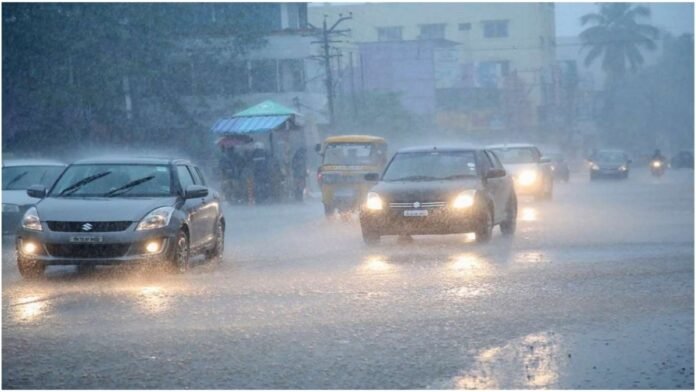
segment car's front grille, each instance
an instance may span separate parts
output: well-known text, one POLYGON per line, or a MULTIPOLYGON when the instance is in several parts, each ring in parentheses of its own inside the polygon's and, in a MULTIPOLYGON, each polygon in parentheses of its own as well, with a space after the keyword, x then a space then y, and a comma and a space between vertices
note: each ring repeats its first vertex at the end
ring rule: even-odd
POLYGON ((131 225, 132 221, 118 221, 96 222, 88 222, 84 221, 80 222, 62 221, 47 221, 48 226, 51 231, 60 232, 113 232, 124 231, 131 225))
POLYGON ((54 257, 77 258, 115 258, 124 256, 129 248, 130 244, 46 244, 46 248, 49 254, 54 257))
POLYGON ((390 208, 442 208, 446 206, 446 202, 412 202, 393 202, 389 204, 390 208))

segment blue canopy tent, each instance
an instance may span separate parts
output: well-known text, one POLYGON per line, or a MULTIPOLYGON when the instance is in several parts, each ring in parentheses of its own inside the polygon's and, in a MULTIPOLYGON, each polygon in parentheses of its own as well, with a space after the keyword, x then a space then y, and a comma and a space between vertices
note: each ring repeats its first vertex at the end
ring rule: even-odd
POLYGON ((240 112, 237 113, 230 117, 218 118, 211 128, 211 132, 219 136, 217 144, 224 147, 248 143, 257 138, 262 134, 268 133, 269 143, 272 155, 274 151, 273 134, 274 131, 287 131, 300 129, 296 122, 297 118, 300 114, 290 109, 271 100, 267 100, 240 112))

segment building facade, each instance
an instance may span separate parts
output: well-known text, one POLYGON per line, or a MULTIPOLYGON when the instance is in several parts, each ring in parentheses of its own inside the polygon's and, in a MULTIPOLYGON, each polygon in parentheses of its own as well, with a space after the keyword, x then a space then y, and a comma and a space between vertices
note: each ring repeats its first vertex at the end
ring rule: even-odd
MULTIPOLYGON (((545 73, 549 73, 555 61, 555 32, 553 3, 368 3, 370 4, 326 5, 312 4, 308 10, 310 24, 321 25, 326 14, 328 22, 352 13, 352 19, 344 24, 351 30, 346 39, 353 44, 341 47, 343 52, 355 51, 355 67, 380 61, 394 80, 400 73, 408 73, 397 60, 398 46, 407 52, 421 41, 448 42, 435 50, 425 49, 428 59, 422 62, 431 61, 430 74, 422 77, 430 80, 427 93, 422 91, 423 83, 411 83, 407 77, 399 90, 405 98, 404 104, 409 107, 409 97, 431 95, 431 101, 416 106, 431 115, 438 125, 448 128, 457 127, 469 130, 503 128, 514 129, 522 127, 531 128, 540 126, 546 105, 543 86, 545 73), (384 52, 370 50, 380 46, 384 48, 384 52), (385 57, 388 52, 393 54, 391 60, 385 57), (519 123, 519 119, 526 119, 527 123, 519 123), (528 111, 520 116, 519 110, 528 111)), ((364 68, 360 77, 370 79, 364 68)), ((393 80, 391 85, 399 85, 398 81, 393 80)), ((432 43, 421 47, 432 48, 432 43)))

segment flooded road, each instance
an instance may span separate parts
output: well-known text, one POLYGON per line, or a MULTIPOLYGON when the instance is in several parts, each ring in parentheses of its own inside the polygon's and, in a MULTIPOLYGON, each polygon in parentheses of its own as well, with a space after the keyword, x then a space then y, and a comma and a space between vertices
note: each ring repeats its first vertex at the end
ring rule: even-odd
POLYGON ((469 235, 415 237, 411 244, 387 238, 371 249, 362 244, 358 219, 326 221, 318 200, 289 206, 227 207, 226 258, 221 266, 201 265, 184 275, 171 275, 145 268, 110 268, 79 276, 71 267, 49 269, 45 281, 23 282, 16 269, 10 241, 3 245, 3 388, 13 388, 499 388, 693 388, 694 258, 693 171, 671 171, 659 180, 648 176, 647 170, 637 169, 627 181, 589 181, 584 174, 556 187, 553 202, 520 201, 518 233, 511 239, 501 237, 497 228, 490 244, 477 245, 469 235))

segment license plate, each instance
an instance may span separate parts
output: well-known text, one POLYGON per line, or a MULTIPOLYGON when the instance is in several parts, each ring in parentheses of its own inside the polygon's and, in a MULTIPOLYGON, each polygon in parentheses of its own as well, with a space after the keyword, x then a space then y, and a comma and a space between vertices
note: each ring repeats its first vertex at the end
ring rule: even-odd
POLYGON ((428 216, 428 211, 426 210, 408 210, 404 211, 404 216, 411 217, 423 217, 428 216))
POLYGON ((99 243, 103 242, 103 237, 99 236, 71 236, 70 238, 70 242, 77 243, 99 243))

